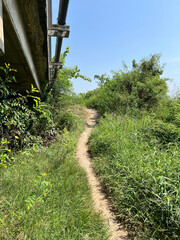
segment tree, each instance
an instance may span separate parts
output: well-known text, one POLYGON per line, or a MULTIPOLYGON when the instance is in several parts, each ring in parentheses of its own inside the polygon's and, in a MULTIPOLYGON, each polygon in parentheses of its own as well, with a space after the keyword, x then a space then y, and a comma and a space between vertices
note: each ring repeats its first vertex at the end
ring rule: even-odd
POLYGON ((48 101, 50 102, 51 106, 56 106, 63 107, 66 105, 68 105, 71 100, 70 100, 73 93, 73 86, 71 80, 72 78, 76 79, 80 78, 89 81, 91 81, 91 79, 85 76, 80 73, 80 69, 76 65, 73 67, 66 67, 65 65, 65 61, 67 56, 69 52, 69 47, 67 47, 65 52, 61 54, 60 58, 60 62, 62 62, 63 66, 63 68, 59 70, 58 71, 57 76, 54 82, 50 84, 49 90, 50 90, 48 94, 48 101))
POLYGON ((133 109, 137 109, 141 110, 144 109, 149 110, 157 106, 159 102, 167 93, 167 86, 166 81, 168 80, 161 77, 163 73, 163 67, 160 63, 160 55, 153 55, 146 59, 142 59, 138 65, 134 59, 132 62, 132 69, 125 68, 125 70, 120 70, 116 72, 112 72, 112 78, 106 77, 105 74, 95 76, 100 82, 99 86, 100 86, 99 90, 96 94, 91 96, 88 101, 90 106, 92 100, 93 106, 97 106, 97 107, 103 114, 105 110, 106 111, 117 111, 126 112, 133 109))
POLYGON ((105 75, 107 74, 104 74, 100 75, 94 75, 94 79, 98 79, 98 84, 100 87, 106 84, 110 81, 110 77, 108 76, 105 75))

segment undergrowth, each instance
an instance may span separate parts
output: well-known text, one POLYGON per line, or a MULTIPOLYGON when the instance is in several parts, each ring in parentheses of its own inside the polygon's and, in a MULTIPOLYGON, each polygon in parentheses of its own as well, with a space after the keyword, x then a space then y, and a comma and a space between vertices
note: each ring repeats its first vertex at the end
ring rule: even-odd
MULTIPOLYGON (((84 125, 82 119, 86 119, 86 113, 83 107, 75 105, 82 100, 73 93, 70 79, 79 77, 85 80, 91 80, 81 74, 79 68, 76 66, 72 68, 63 67, 63 69, 58 70, 57 79, 46 87, 41 98, 38 90, 32 86, 25 96, 12 89, 12 84, 16 87, 16 80, 13 74, 15 70, 7 63, 5 67, 1 67, 0 78, 0 239, 4 240, 23 239, 33 240, 48 239, 67 239, 71 240, 90 239, 107 239, 107 231, 102 222, 100 217, 94 210, 86 177, 84 172, 77 163, 75 156, 76 144, 84 125)), ((69 49, 68 47, 65 52, 61 55, 61 61, 64 62, 69 49)))
MULTIPOLYGON (((64 66, 62 69, 58 70, 56 80, 49 83, 47 85, 43 90, 43 94, 41 96, 38 90, 32 85, 30 90, 26 90, 26 94, 22 94, 18 92, 18 86, 14 73, 17 71, 11 67, 9 63, 4 65, 6 66, 0 67, 0 167, 6 167, 12 160, 12 153, 22 151, 35 145, 46 145, 46 146, 56 139, 57 134, 64 129, 71 130, 77 128, 78 119, 74 113, 68 110, 81 99, 73 92, 71 78, 81 78, 89 81, 91 80, 80 73, 80 69, 76 66, 70 68, 64 66)), ((61 62, 65 63, 65 59, 70 49, 67 47, 65 52, 61 56, 61 62)))
POLYGON ((162 123, 158 126, 160 120, 157 120, 153 117, 148 115, 141 117, 120 116, 109 114, 102 118, 90 137, 90 151, 94 159, 95 169, 99 177, 111 200, 120 220, 124 222, 129 228, 133 235, 137 235, 141 239, 180 239, 180 188, 179 190, 180 174, 179 170, 180 168, 180 146, 179 142, 180 136, 180 131, 176 131, 176 139, 174 136, 175 132, 172 128, 173 124, 167 128, 168 124, 162 128, 162 123))
POLYGON ((51 140, 54 139, 57 133, 53 119, 52 113, 50 109, 50 105, 47 104, 41 100, 40 96, 38 96, 39 92, 32 84, 30 92, 29 90, 25 96, 17 92, 12 88, 11 84, 15 84, 16 80, 13 73, 17 70, 12 69, 10 65, 6 63, 5 67, 0 67, 0 167, 6 167, 11 162, 12 158, 11 152, 16 152, 26 148, 31 148, 33 145, 42 144, 51 140))
MULTIPOLYGON (((89 189, 84 171, 78 165, 74 156, 78 137, 83 127, 80 117, 77 127, 72 131, 65 130, 58 138, 57 143, 47 148, 40 148, 32 149, 14 157, 14 161, 12 165, 5 169, 1 167, 0 172, 0 239, 6 240, 17 239, 67 239, 71 240, 90 239, 107 239, 106 230, 99 216, 94 213, 89 189)), ((76 110, 76 113, 81 111, 76 110)))

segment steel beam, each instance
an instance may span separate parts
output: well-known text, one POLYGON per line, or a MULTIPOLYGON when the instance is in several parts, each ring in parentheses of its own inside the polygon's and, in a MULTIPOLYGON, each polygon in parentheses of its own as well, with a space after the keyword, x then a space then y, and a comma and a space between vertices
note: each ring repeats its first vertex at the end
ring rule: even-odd
POLYGON ((69 37, 70 30, 69 27, 70 26, 64 25, 53 24, 52 26, 48 28, 48 36, 56 37, 67 38, 69 37))
POLYGON ((52 62, 49 64, 49 68, 52 69, 61 69, 62 67, 62 62, 52 62))
POLYGON ((5 6, 12 24, 18 39, 21 45, 21 47, 22 49, 27 62, 32 75, 38 89, 41 92, 40 84, 39 81, 35 66, 33 60, 33 59, 30 48, 29 43, 27 39, 26 33, 24 28, 23 23, 19 9, 18 10, 17 0, 4 0, 4 6, 5 6))

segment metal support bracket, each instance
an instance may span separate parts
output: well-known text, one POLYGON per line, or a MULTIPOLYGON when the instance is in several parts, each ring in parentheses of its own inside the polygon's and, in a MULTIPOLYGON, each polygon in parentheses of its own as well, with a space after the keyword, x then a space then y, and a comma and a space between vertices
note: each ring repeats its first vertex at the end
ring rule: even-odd
POLYGON ((49 68, 52 69, 61 69, 62 67, 62 62, 52 62, 50 63, 49 64, 49 68))
POLYGON ((68 38, 69 36, 70 31, 70 27, 67 25, 61 25, 53 24, 52 26, 48 28, 48 36, 55 37, 57 37, 68 38))

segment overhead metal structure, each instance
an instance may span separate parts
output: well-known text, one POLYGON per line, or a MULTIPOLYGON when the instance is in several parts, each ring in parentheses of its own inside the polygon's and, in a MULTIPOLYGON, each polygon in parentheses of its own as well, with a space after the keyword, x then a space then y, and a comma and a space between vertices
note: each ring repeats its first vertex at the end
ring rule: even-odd
POLYGON ((38 88, 41 93, 44 87, 48 82, 56 78, 57 70, 63 66, 59 61, 62 43, 62 39, 69 36, 69 26, 66 25, 66 17, 68 8, 69 0, 59 0, 59 11, 57 24, 52 24, 52 0, 0 0, 0 64, 10 63, 13 68, 18 70, 15 74, 17 82, 14 84, 14 88, 21 93, 26 93, 26 90, 30 89, 32 84, 38 88), (51 37, 56 37, 57 39, 54 61, 52 63, 51 46, 51 37))
MULTIPOLYGON (((17 82, 12 86, 19 92, 24 93, 31 88, 32 83, 41 93, 48 80, 48 62, 47 58, 48 54, 47 45, 47 9, 46 0, 36 0, 32 1, 26 0, 0 0, 0 46, 1 50, 0 63, 2 67, 6 63, 10 63, 11 67, 18 71, 14 73, 17 82)), ((1 70, 0 75, 4 75, 1 70)))
MULTIPOLYGON (((69 0, 60 0, 59 5, 59 11, 57 20, 57 24, 52 24, 52 17, 50 13, 48 23, 49 24, 48 28, 49 48, 49 52, 51 52, 50 47, 50 41, 51 43, 50 37, 56 37, 56 44, 54 60, 52 63, 50 60, 49 64, 50 74, 51 81, 55 80, 57 75, 57 71, 62 68, 62 63, 58 61, 60 61, 60 56, 62 45, 63 38, 69 38, 70 28, 67 24, 66 26, 66 20, 69 2, 69 0), (54 69, 54 71, 51 71, 51 69, 54 69)), ((50 8, 52 7, 52 0, 48 0, 50 8)), ((51 57, 51 53, 49 53, 49 61, 51 57)), ((53 10, 49 9, 50 12, 53 10)))

